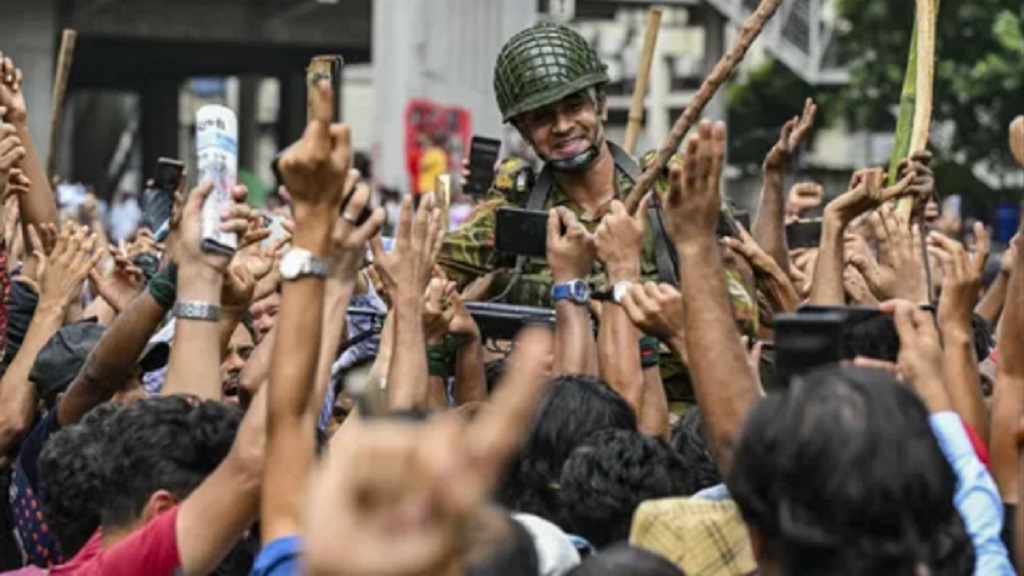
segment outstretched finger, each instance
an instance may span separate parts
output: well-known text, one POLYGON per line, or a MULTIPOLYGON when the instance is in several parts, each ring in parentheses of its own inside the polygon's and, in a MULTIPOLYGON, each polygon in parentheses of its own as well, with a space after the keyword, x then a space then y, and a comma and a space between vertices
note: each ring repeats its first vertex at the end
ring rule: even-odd
POLYGON ((975 253, 972 263, 975 273, 978 277, 982 276, 990 254, 991 248, 991 238, 990 233, 983 223, 977 221, 974 225, 974 235, 976 240, 975 253))

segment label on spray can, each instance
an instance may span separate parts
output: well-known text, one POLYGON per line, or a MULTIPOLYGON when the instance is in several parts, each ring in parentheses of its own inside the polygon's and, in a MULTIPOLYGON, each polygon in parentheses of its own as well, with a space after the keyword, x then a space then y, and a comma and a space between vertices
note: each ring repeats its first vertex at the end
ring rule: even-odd
POLYGON ((220 227, 221 211, 232 204, 231 190, 237 183, 237 117, 231 109, 218 105, 206 105, 197 110, 196 122, 197 167, 200 185, 210 180, 213 184, 213 190, 204 202, 202 210, 202 246, 205 251, 213 252, 232 253, 237 249, 238 238, 235 233, 221 232, 220 227))

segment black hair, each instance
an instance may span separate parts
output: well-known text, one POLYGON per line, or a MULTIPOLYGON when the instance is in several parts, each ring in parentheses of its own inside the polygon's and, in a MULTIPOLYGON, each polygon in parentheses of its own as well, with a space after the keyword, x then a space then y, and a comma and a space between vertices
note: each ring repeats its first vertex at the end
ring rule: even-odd
POLYGON ((490 551, 484 559, 470 562, 464 572, 464 576, 536 576, 540 571, 538 555, 534 545, 532 536, 524 525, 505 514, 505 518, 509 526, 509 538, 503 540, 501 545, 490 551))
POLYGON ((229 452, 241 419, 241 410, 215 401, 201 401, 187 396, 162 396, 142 399, 122 408, 110 421, 104 449, 105 477, 101 513, 103 528, 120 528, 136 522, 151 494, 159 490, 168 490, 179 502, 189 495, 222 461, 229 452))
POLYGON ((367 180, 372 180, 372 162, 370 156, 363 152, 355 152, 353 155, 353 168, 359 170, 362 179, 367 180))
POLYGON ((649 550, 625 545, 617 545, 588 558, 581 564, 568 573, 568 576, 685 576, 682 570, 663 557, 649 550))
POLYGON ((587 375, 561 375, 553 379, 551 387, 535 419, 521 455, 511 467, 501 497, 502 503, 512 510, 533 514, 559 524, 557 486, 563 464, 575 448, 596 432, 610 429, 637 430, 636 417, 628 403, 617 393, 596 377, 587 375))
POLYGON ((726 482, 745 520, 762 538, 766 555, 781 564, 785 573, 851 575, 915 573, 919 565, 926 565, 934 576, 972 574, 975 551, 953 501, 958 478, 944 456, 929 424, 927 411, 916 395, 884 372, 851 367, 830 366, 796 377, 785 390, 770 394, 750 411, 726 482))
POLYGON ((672 429, 671 444, 676 453, 680 456, 689 470, 693 483, 693 491, 698 491, 721 484, 724 480, 721 476, 712 454, 709 441, 702 424, 701 414, 697 405, 689 408, 672 429))
POLYGON ((70 559, 81 549, 100 525, 100 502, 105 486, 102 464, 105 457, 104 444, 111 419, 121 407, 117 402, 107 402, 92 409, 77 423, 57 431, 45 443, 38 460, 40 499, 44 514, 55 536, 64 557, 70 559))
POLYGON ((693 480, 684 462, 664 439, 646 436, 635 430, 605 430, 595 434, 582 445, 576 448, 563 466, 558 491, 561 516, 566 530, 582 537, 599 549, 628 539, 635 509, 645 500, 689 495, 693 492, 693 480))

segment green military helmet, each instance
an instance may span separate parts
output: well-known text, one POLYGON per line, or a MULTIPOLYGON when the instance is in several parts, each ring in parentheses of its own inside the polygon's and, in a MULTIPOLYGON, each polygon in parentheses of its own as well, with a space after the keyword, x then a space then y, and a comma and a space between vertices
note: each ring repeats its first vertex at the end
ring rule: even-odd
POLYGON ((609 79, 605 64, 601 62, 596 52, 580 34, 565 25, 543 22, 521 31, 512 37, 503 47, 496 61, 494 76, 494 87, 503 120, 507 122, 519 114, 551 104, 589 87, 607 83, 609 79))

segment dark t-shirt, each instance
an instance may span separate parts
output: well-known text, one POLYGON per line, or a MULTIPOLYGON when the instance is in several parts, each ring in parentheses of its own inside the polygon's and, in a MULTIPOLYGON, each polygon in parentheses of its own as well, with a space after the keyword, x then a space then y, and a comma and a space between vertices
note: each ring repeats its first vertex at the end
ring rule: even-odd
POLYGON ((57 419, 57 411, 53 410, 35 426, 22 442, 12 477, 8 503, 16 539, 29 564, 42 567, 50 567, 64 561, 54 534, 44 516, 41 503, 39 499, 38 460, 47 439, 61 428, 57 419))
POLYGON ((9 364, 20 349, 36 309, 38 297, 28 286, 21 282, 16 281, 11 283, 7 305, 6 347, 4 356, 5 362, 9 364))

